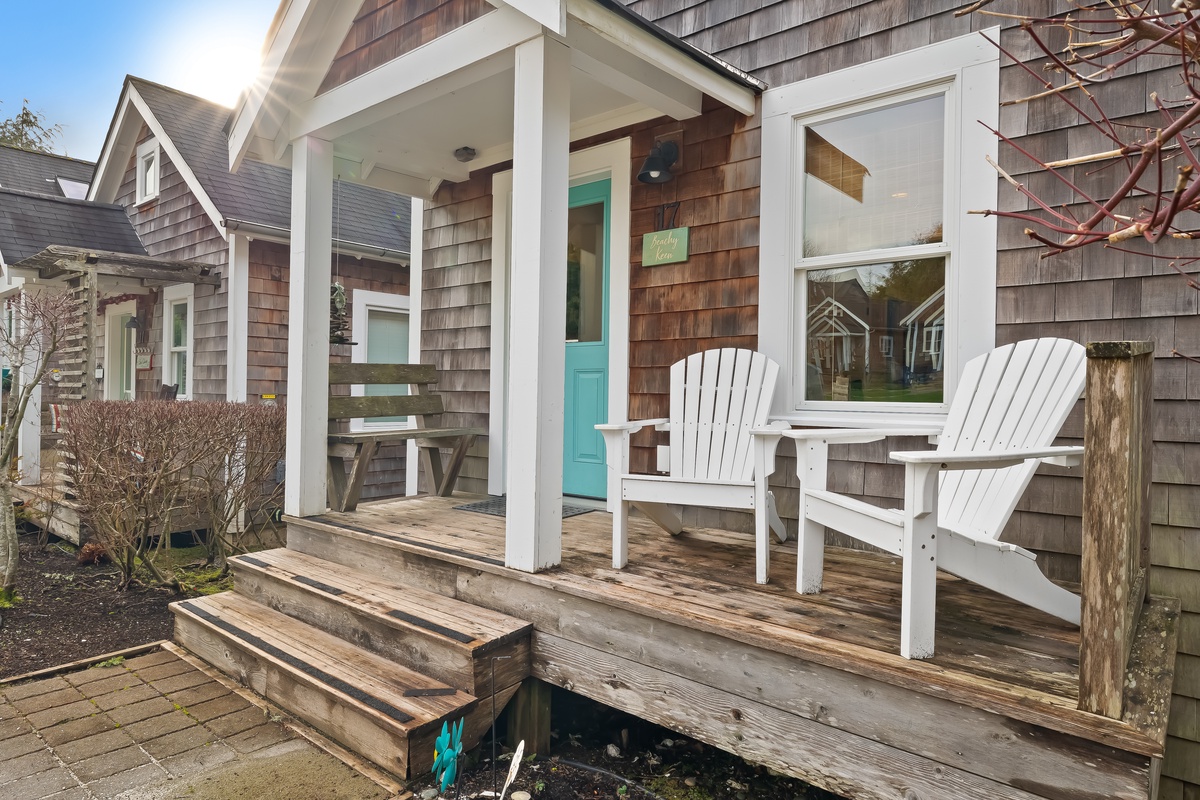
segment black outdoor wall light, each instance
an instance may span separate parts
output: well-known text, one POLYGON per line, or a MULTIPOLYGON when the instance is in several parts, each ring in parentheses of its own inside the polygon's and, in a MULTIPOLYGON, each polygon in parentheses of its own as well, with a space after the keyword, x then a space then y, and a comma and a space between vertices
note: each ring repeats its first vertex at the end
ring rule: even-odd
POLYGON ((642 166, 637 176, 638 181, 649 184, 659 184, 671 181, 674 177, 669 168, 677 161, 679 154, 678 145, 673 141, 663 141, 654 145, 642 166))

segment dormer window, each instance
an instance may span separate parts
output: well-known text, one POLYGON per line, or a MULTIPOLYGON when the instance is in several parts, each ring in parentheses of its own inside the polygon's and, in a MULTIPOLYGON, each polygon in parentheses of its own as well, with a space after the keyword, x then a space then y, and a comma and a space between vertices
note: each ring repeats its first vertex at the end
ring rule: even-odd
POLYGON ((156 198, 159 193, 160 161, 160 150, 157 140, 152 138, 138 146, 136 165, 136 204, 140 204, 156 198))

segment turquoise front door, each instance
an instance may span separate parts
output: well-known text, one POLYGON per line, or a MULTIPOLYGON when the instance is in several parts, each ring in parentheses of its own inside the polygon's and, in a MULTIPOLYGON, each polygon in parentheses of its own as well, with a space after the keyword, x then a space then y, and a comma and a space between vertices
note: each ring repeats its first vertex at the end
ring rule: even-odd
POLYGON ((608 363, 608 337, 609 241, 611 182, 607 179, 572 187, 569 195, 567 273, 567 298, 563 490, 565 495, 604 499, 606 492, 606 473, 603 440, 594 425, 607 421, 608 363))

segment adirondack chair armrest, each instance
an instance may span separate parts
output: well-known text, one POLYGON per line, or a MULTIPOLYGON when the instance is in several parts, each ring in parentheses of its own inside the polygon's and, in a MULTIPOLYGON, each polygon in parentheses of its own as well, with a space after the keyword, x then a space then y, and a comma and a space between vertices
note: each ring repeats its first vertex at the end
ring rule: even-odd
POLYGON ((777 420, 768 423, 766 426, 752 428, 750 432, 752 436, 779 436, 791 429, 790 425, 787 421, 781 420, 777 420))
POLYGON ((661 418, 659 419, 654 419, 616 423, 604 423, 595 425, 595 429, 599 431, 603 434, 607 432, 623 432, 631 434, 638 432, 645 427, 652 426, 660 430, 669 423, 669 419, 661 418))
POLYGON ((943 452, 939 451, 899 451, 888 454, 891 459, 907 464, 938 464, 940 469, 951 470, 986 469, 997 469, 1016 465, 1030 459, 1038 459, 1061 466, 1072 467, 1081 464, 1084 448, 1076 446, 1053 446, 1044 448, 1018 449, 992 452, 976 451, 943 452))
POLYGON ((822 440, 830 444, 854 444, 867 443, 890 437, 910 437, 915 436, 936 437, 942 433, 942 428, 904 428, 882 429, 815 429, 795 429, 784 431, 783 436, 799 441, 815 439, 822 440))

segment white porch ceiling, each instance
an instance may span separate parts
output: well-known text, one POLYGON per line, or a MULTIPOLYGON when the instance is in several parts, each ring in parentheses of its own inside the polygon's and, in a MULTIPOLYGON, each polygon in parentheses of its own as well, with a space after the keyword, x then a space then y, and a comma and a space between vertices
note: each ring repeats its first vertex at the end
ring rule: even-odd
MULTIPOLYGON (((233 161, 243 145, 258 158, 288 165, 290 141, 308 135, 333 142, 336 172, 341 178, 408 194, 428 196, 442 180, 463 181, 471 171, 511 159, 515 89, 514 50, 520 43, 549 33, 513 8, 503 7, 321 95, 290 97, 283 117, 258 116, 245 138, 241 107, 230 144, 233 161), (455 160, 455 149, 473 147, 479 155, 468 164, 455 160)), ((646 33, 585 3, 567 17, 565 42, 571 50, 570 124, 572 141, 663 115, 682 120, 699 114, 705 93, 711 93, 745 112, 754 108, 753 93, 718 76, 646 33)))

